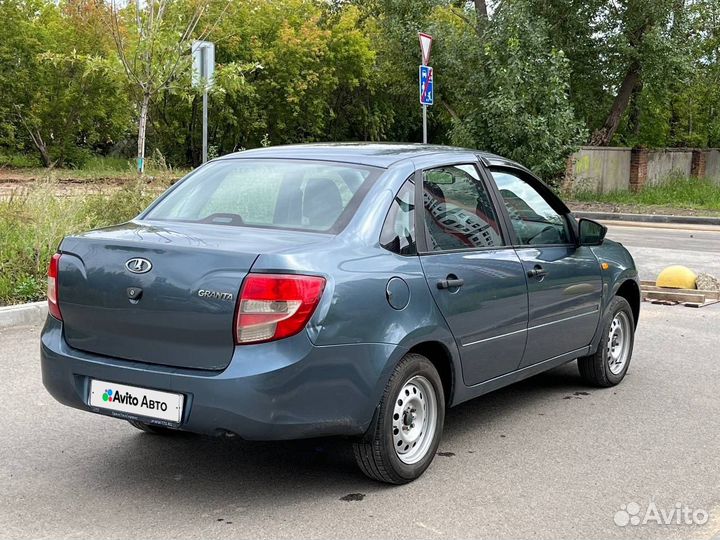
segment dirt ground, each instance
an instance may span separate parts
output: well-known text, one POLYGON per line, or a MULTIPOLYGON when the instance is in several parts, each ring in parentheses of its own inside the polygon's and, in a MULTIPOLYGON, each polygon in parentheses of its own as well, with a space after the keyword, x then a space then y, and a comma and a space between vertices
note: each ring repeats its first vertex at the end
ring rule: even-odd
MULTIPOLYGON (((136 179, 136 175, 118 173, 118 176, 100 176, 92 177, 84 175, 73 175, 73 170, 63 170, 49 173, 43 170, 33 169, 29 170, 7 169, 0 168, 0 200, 9 198, 15 195, 20 195, 32 188, 35 183, 47 181, 54 183, 56 195, 61 197, 86 195, 91 194, 106 194, 136 179)), ((169 173, 162 179, 177 179, 178 175, 169 173)), ((145 178, 149 183, 157 178, 148 174, 145 178)))
POLYGON ((715 211, 686 208, 662 206, 623 204, 599 203, 580 202, 569 200, 564 201, 572 211, 623 213, 638 214, 665 215, 694 216, 720 216, 720 212, 715 211))

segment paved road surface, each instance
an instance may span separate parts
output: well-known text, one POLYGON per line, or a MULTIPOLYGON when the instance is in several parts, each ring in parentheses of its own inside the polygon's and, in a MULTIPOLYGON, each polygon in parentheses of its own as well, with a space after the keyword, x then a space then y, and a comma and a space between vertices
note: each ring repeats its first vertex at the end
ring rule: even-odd
POLYGON ((656 228, 618 225, 611 222, 605 222, 609 229, 607 237, 620 242, 627 247, 635 259, 642 279, 654 280, 662 269, 673 264, 681 264, 687 266, 697 272, 706 272, 720 278, 720 227, 674 228, 656 228))
POLYGON ((439 455, 423 478, 407 486, 389 487, 367 480, 358 472, 342 441, 311 441, 267 444, 185 437, 170 439, 140 433, 124 422, 68 409, 53 401, 41 385, 37 353, 39 328, 17 328, 0 332, 0 538, 60 537, 75 538, 288 538, 292 537, 349 538, 720 538, 720 358, 718 354, 720 307, 666 307, 644 304, 631 370, 622 385, 612 389, 588 389, 579 379, 573 363, 450 410, 439 455), (614 517, 624 504, 637 503, 643 517, 650 500, 667 513, 678 503, 711 514, 705 525, 615 525, 614 517))

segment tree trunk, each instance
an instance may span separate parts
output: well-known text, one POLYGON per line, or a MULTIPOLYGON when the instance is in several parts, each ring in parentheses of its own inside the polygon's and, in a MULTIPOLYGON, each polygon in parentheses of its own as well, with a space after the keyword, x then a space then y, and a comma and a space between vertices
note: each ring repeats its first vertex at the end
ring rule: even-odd
POLYGON ((644 84, 641 78, 634 88, 630 100, 630 109, 628 122, 628 126, 630 133, 637 137, 640 133, 642 114, 640 99, 644 85, 644 84))
POLYGON ((52 164, 47 146, 45 143, 39 130, 29 125, 26 120, 19 105, 15 105, 17 112, 17 116, 25 128, 39 153, 44 167, 49 168, 53 165, 52 164))
POLYGON ((44 167, 49 168, 53 165, 47 147, 42 138, 38 130, 33 133, 31 131, 31 138, 39 153, 44 167))
POLYGON ((143 175, 145 168, 145 153, 146 131, 149 102, 150 96, 145 92, 142 99, 139 122, 138 137, 138 148, 137 167, 139 175, 143 175))
POLYGON ((602 128, 595 131, 590 140, 590 146, 608 146, 619 126, 622 117, 627 108, 634 90, 640 79, 640 66, 637 62, 633 62, 628 69, 618 92, 616 96, 610 112, 602 128))
POLYGON ((488 20, 488 14, 486 2, 485 0, 474 0, 474 4, 476 13, 479 19, 483 19, 488 20))

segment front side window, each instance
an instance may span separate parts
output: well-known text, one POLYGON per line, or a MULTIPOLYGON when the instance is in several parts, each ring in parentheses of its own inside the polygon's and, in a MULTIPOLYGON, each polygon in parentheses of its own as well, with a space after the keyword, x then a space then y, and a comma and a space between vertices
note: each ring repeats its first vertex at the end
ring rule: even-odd
POLYGON ((503 245, 498 217, 488 192, 473 165, 444 166, 443 167, 425 171, 423 191, 424 219, 428 236, 428 248, 432 251, 439 251, 460 249, 498 247, 503 245))
POLYGON ((403 185, 394 199, 383 226, 380 239, 381 246, 390 251, 403 255, 414 255, 416 251, 414 217, 414 196, 415 184, 410 178, 403 185))
POLYGON ((492 173, 510 217, 511 223, 521 245, 564 244, 569 243, 570 236, 567 222, 562 215, 555 211, 540 193, 531 185, 516 175, 499 171, 493 171, 492 173))
POLYGON ((264 159, 253 160, 238 159, 213 162, 200 169, 185 180, 144 215, 144 220, 179 221, 237 226, 296 229, 310 231, 337 232, 349 221, 370 185, 381 174, 379 169, 342 163, 264 159))

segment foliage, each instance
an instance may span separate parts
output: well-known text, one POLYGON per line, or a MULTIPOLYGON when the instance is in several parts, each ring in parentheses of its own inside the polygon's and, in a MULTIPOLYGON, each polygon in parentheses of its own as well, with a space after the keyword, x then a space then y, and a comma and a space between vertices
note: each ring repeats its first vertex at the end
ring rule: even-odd
POLYGON ((0 142, 11 151, 37 152, 44 166, 80 165, 94 152, 106 152, 123 136, 131 116, 121 82, 115 75, 114 63, 106 36, 95 30, 99 17, 94 4, 54 4, 36 0, 0 0, 0 18, 3 22, 3 37, 0 41, 0 94, 3 98, 0 108, 0 142))
POLYGON ((132 129, 147 118, 147 155, 170 166, 198 165, 201 159, 201 93, 190 85, 189 42, 203 37, 216 43, 216 84, 210 94, 209 146, 215 156, 259 145, 332 140, 421 140, 421 110, 417 101, 418 31, 429 31, 435 38, 432 63, 436 74, 436 105, 429 110, 430 141, 485 148, 516 158, 548 178, 561 173, 565 156, 618 112, 612 144, 656 146, 720 146, 720 4, 715 0, 490 0, 306 0, 153 0, 149 2, 78 0, 0 0, 0 96, 0 163, 35 165, 17 156, 25 154, 44 165, 80 167, 94 156, 126 159, 135 155, 134 147, 143 147, 144 130, 132 129), (627 102, 615 103, 626 81, 627 102))
POLYGON ((479 25, 467 11, 461 19, 452 8, 439 10, 436 17, 439 21, 436 32, 447 36, 437 51, 438 69, 461 82, 439 96, 451 104, 455 115, 450 133, 452 141, 461 146, 482 147, 531 166, 537 174, 552 178, 564 171, 566 158, 586 136, 581 123, 575 119, 573 108, 568 98, 569 65, 563 52, 549 46, 548 30, 543 21, 533 18, 522 2, 515 2, 512 10, 501 5, 493 18, 482 30, 482 39, 466 30, 467 25, 479 25))

